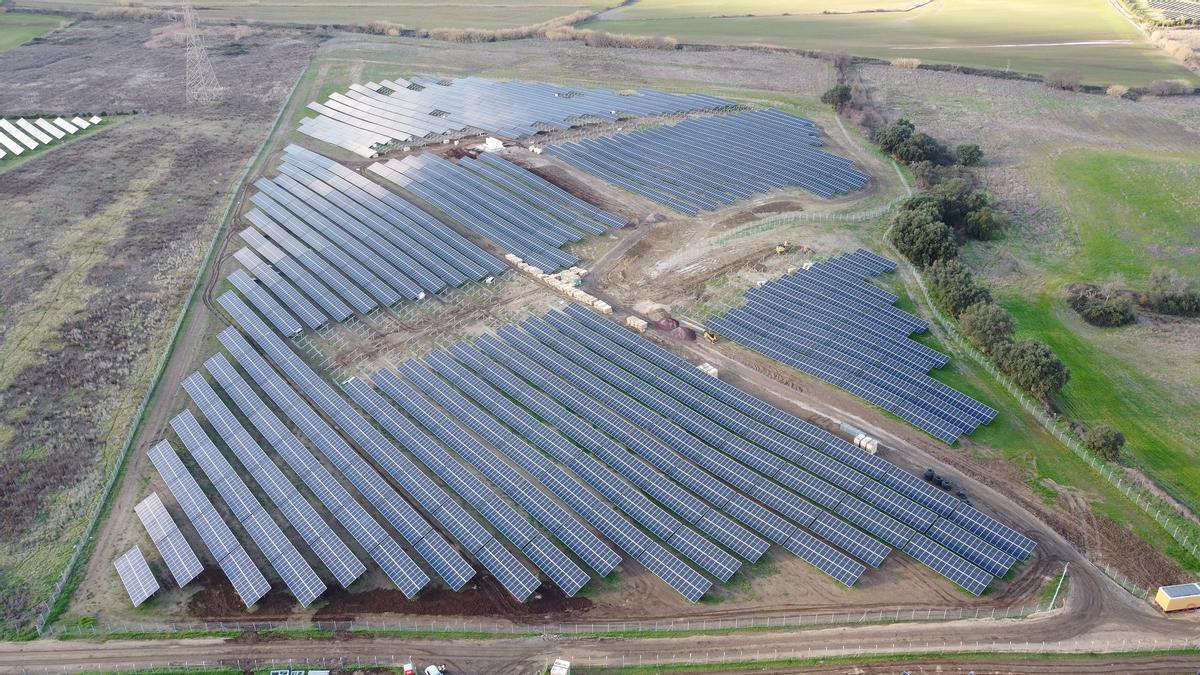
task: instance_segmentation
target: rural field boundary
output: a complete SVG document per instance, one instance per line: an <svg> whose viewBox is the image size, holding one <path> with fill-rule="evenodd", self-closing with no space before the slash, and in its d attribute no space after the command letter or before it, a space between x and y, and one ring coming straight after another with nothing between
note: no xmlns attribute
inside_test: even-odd
<svg viewBox="0 0 1200 675"><path fill-rule="evenodd" d="M149 404L157 392L167 365L180 337L181 331L195 303L200 296L203 280L207 277L219 244L238 201L237 197L244 190L254 168L277 131L280 123L303 77L303 72L293 85L267 133L248 162L236 187L230 197L207 248L203 262L189 290L186 301L181 309L172 329L171 336L157 362L151 382L140 402L133 422L126 436L121 451L105 485L99 504L74 549L69 561L34 625L37 634L42 635L63 601L63 594L90 548L89 544L94 543L97 525L106 513L122 476L136 439L143 426Z"/></svg>
<svg viewBox="0 0 1200 675"><path fill-rule="evenodd" d="M1176 639L1108 639L1094 638L1059 642L951 641L898 641L868 646L832 646L816 649L734 649L680 650L622 656L571 654L569 640L564 640L559 648L581 674L592 668L656 668L666 672L707 664L743 668L828 664L829 660L852 662L879 659L894 660L928 658L945 659L949 654L964 658L1002 658L1006 655L1035 660L1050 660L1077 657L1112 658L1191 656L1200 652L1200 640ZM259 671L269 669L335 669L346 671L393 667L412 661L409 656L399 653L390 655L337 656L299 659L293 662L270 659L221 658L183 661L167 660L157 665L97 663L92 672L156 675L194 672L199 668L228 668L230 672ZM44 673L77 672L77 668L61 668L49 666L24 671Z"/></svg>
<svg viewBox="0 0 1200 675"><path fill-rule="evenodd" d="M1148 490L1130 481L1108 463L1083 447L1079 439L1062 419L1049 417L1042 406L993 365L991 361L963 338L954 322L944 315L934 302L922 276L890 243L885 233L884 244L909 273L919 288L923 302L941 330L950 338L954 349L978 364L997 382L1002 385L1041 426L1109 482L1146 514L1152 518L1182 547L1196 558L1200 560L1200 540L1195 523L1178 514L1170 504ZM1113 575L1111 568L1104 566L1106 573L1129 591L1140 597L1146 597L1148 591L1138 588L1121 575Z"/></svg>
<svg viewBox="0 0 1200 675"><path fill-rule="evenodd" d="M855 625L1029 618L1062 606L1055 597L1033 606L1019 607L898 608L863 611L828 611L788 616L759 618L683 619L523 624L482 619L476 620L403 619L389 620L286 622L217 622L166 624L144 624L116 622L86 626L52 626L45 635L61 639L121 639L125 636L135 639L185 637L192 633L201 636L231 632L267 632L283 636L311 637L314 632L331 636L338 632L384 636L502 638L523 636L592 637L660 637L799 629Z"/></svg>

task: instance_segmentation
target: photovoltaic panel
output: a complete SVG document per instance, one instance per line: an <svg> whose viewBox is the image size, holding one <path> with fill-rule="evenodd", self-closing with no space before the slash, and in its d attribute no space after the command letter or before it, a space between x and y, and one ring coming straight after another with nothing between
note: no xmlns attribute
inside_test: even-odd
<svg viewBox="0 0 1200 675"><path fill-rule="evenodd" d="M382 467L448 531L469 550L476 550L491 537L482 526L423 473L373 426L343 399L234 295L227 293L218 299L275 364L324 412L334 419L342 429ZM408 519L419 532L409 532L427 539L432 536L440 537L423 518L405 504ZM470 567L453 551L447 551L440 559L454 563L459 588L468 579ZM241 336L235 332L228 336L232 342ZM378 474L371 471L372 480L379 479ZM430 546L427 550L436 550L438 546ZM345 450L357 457L347 446Z"/></svg>
<svg viewBox="0 0 1200 675"><path fill-rule="evenodd" d="M927 534L930 538L996 577L1003 577L1015 563L1015 558L941 517L930 529Z"/></svg>
<svg viewBox="0 0 1200 675"><path fill-rule="evenodd" d="M549 398L517 380L505 377L485 356L461 343L450 350L454 355L476 369L496 387L503 391L554 426L559 432L590 451L595 457L644 490L652 497L719 542L750 560L756 560L767 549L767 543L671 483L649 466L602 435L595 434L583 420ZM481 380L443 354L436 353L427 358L431 366L479 401L498 399ZM506 402L492 406L492 413L510 425L528 424L519 411Z"/></svg>
<svg viewBox="0 0 1200 675"><path fill-rule="evenodd" d="M193 374L183 380L183 386L202 413L253 478L310 548L344 588L354 582L366 569L362 563L283 474L241 424L199 372Z"/></svg>
<svg viewBox="0 0 1200 675"><path fill-rule="evenodd" d="M203 566L166 509L157 493L153 492L135 506L135 511L162 556L178 586L183 587L203 571Z"/></svg>
<svg viewBox="0 0 1200 675"><path fill-rule="evenodd" d="M883 484L908 497L919 504L943 516L949 515L959 504L959 500L919 478L901 469L897 468L879 479Z"/></svg>
<svg viewBox="0 0 1200 675"><path fill-rule="evenodd" d="M1015 557L1022 560L1027 559L1035 544L1032 539L999 522L970 505L961 503L948 518L952 522Z"/></svg>
<svg viewBox="0 0 1200 675"><path fill-rule="evenodd" d="M427 560L452 589L459 590L471 577L474 571L425 520L387 484L385 480L334 431L266 362L234 328L228 328L217 337L255 381L288 417L371 504L420 554L430 556ZM405 581L401 588L423 585ZM394 551L385 557L399 559ZM419 577L413 574L412 579L419 581ZM426 546L426 540L433 540Z"/></svg>
<svg viewBox="0 0 1200 675"><path fill-rule="evenodd" d="M189 410L185 410L170 421L171 425L247 533L302 606L306 607L327 589L324 584L249 490L241 478L212 442Z"/></svg>
<svg viewBox="0 0 1200 675"><path fill-rule="evenodd" d="M135 545L115 560L114 565L134 607L138 607L147 599L159 590L159 585L141 552L139 547Z"/></svg>
<svg viewBox="0 0 1200 675"><path fill-rule="evenodd" d="M224 522L169 443L163 439L149 450L148 455L171 492L205 544L211 555L222 569L245 605L249 607L256 603L271 587L261 572L250 560L244 549Z"/></svg>
<svg viewBox="0 0 1200 675"><path fill-rule="evenodd" d="M352 379L342 384L343 388L363 409L469 504L520 550L527 548L533 540L543 538L517 511L504 501L488 486L403 416L380 395L362 380ZM431 429L442 415L405 383L393 377L388 392L401 407ZM536 576L524 568L498 559L495 563L506 565L505 577L496 576L522 602L527 596L517 595L537 587ZM556 567L577 569L570 577L576 580L582 572L562 551L558 551ZM570 596L580 589L581 585L562 588ZM503 558L503 554L496 553L493 557ZM380 371L376 377L390 372ZM583 574L585 584L588 575Z"/></svg>
<svg viewBox="0 0 1200 675"><path fill-rule="evenodd" d="M993 578L988 573L938 544L922 534L915 534L903 550L917 560L925 564L974 595L978 596L986 589Z"/></svg>
<svg viewBox="0 0 1200 675"><path fill-rule="evenodd" d="M228 278L231 283L254 304L257 309L268 319L281 334L290 337L297 335L303 330L299 322L244 271L239 269L230 274Z"/></svg>
<svg viewBox="0 0 1200 675"><path fill-rule="evenodd" d="M553 457L564 463L586 482L657 536L673 545L676 541L687 546L682 552L716 577L726 579L734 573L740 565L735 558L703 538L674 538L675 533L688 528L626 483L596 460L581 453L557 432L541 425L530 416L513 420L524 437ZM410 379L430 382L431 375L411 362L403 365L402 370ZM435 389L432 393L446 393Z"/></svg>
<svg viewBox="0 0 1200 675"><path fill-rule="evenodd" d="M889 546L873 538L830 513L824 512L808 527L816 534L858 559L876 568L882 564L891 550Z"/></svg>

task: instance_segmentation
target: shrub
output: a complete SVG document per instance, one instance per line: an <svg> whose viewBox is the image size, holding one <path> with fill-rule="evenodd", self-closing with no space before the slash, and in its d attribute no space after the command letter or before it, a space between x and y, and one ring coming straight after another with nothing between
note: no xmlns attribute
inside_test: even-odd
<svg viewBox="0 0 1200 675"><path fill-rule="evenodd" d="M1200 292L1194 287L1193 283L1165 269L1157 268L1152 273L1150 279L1151 289L1146 303L1150 308L1159 313L1182 316L1200 316Z"/></svg>
<svg viewBox="0 0 1200 675"><path fill-rule="evenodd" d="M1134 323L1136 316L1132 300L1122 293L1114 286L1098 287L1088 284L1072 284L1067 291L1068 304L1089 324L1102 327L1114 327Z"/></svg>
<svg viewBox="0 0 1200 675"><path fill-rule="evenodd" d="M913 134L914 128L913 124L904 117L879 129L873 134L872 141L888 154L894 154L900 146Z"/></svg>
<svg viewBox="0 0 1200 675"><path fill-rule="evenodd" d="M1185 80L1154 80L1147 88L1147 93L1154 96L1171 96L1190 94L1194 88Z"/></svg>
<svg viewBox="0 0 1200 675"><path fill-rule="evenodd" d="M973 184L968 179L961 177L955 177L941 182L929 191L930 195L937 200L940 217L946 224L956 229L965 229L968 214L989 206L988 198L984 193L975 190Z"/></svg>
<svg viewBox="0 0 1200 675"><path fill-rule="evenodd" d="M1033 340L1000 343L993 348L993 354L996 365L1013 379L1016 384L1042 399L1046 399L1058 392L1070 379L1070 371L1044 342Z"/></svg>
<svg viewBox="0 0 1200 675"><path fill-rule="evenodd" d="M955 150L955 154L957 163L962 166L978 166L982 161L983 153L978 144L959 144Z"/></svg>
<svg viewBox="0 0 1200 675"><path fill-rule="evenodd" d="M890 61L891 65L898 68L914 70L918 69L921 64L921 60L917 58L903 57L895 58Z"/></svg>
<svg viewBox="0 0 1200 675"><path fill-rule="evenodd" d="M927 161L937 164L946 163L948 153L945 147L937 140L922 131L912 134L897 146L893 154L901 161L910 164L918 162Z"/></svg>
<svg viewBox="0 0 1200 675"><path fill-rule="evenodd" d="M945 224L936 218L936 214L931 208L922 208L914 211L901 211L895 215L891 237L891 241L901 253L918 267L924 269L939 260L954 258L957 254L957 246L953 233Z"/></svg>
<svg viewBox="0 0 1200 675"><path fill-rule="evenodd" d="M995 350L996 346L1010 342L1015 329L1015 323L1011 315L1005 309L991 302L978 302L965 310L959 317L959 324L966 337L985 354L990 354Z"/></svg>
<svg viewBox="0 0 1200 675"><path fill-rule="evenodd" d="M1043 79L1043 83L1047 86L1051 88L1070 91L1078 91L1082 84L1082 75L1075 71L1059 69L1049 72Z"/></svg>
<svg viewBox="0 0 1200 675"><path fill-rule="evenodd" d="M407 28L402 24L380 20L376 20L367 23L363 27L364 32L375 34L391 36L398 36Z"/></svg>
<svg viewBox="0 0 1200 675"><path fill-rule="evenodd" d="M826 104L830 105L836 110L840 110L851 100L851 91L850 87L844 84L838 84L824 92L821 97L821 101Z"/></svg>
<svg viewBox="0 0 1200 675"><path fill-rule="evenodd" d="M1108 461L1115 462L1119 460L1121 451L1126 439L1121 431L1107 424L1100 424L1088 430L1083 437L1083 442L1085 446Z"/></svg>
<svg viewBox="0 0 1200 675"><path fill-rule="evenodd" d="M1124 98L1129 92L1129 87L1122 85L1114 85L1109 86L1106 90L1107 95L1114 98Z"/></svg>
<svg viewBox="0 0 1200 675"><path fill-rule="evenodd" d="M937 303L954 317L958 317L969 307L978 303L987 303L992 301L989 291L977 283L968 267L956 259L941 259L930 264L926 271L931 287L933 297Z"/></svg>
<svg viewBox="0 0 1200 675"><path fill-rule="evenodd" d="M988 205L968 213L964 225L964 232L969 238L982 241L991 240L1007 226L1007 220L1004 215Z"/></svg>

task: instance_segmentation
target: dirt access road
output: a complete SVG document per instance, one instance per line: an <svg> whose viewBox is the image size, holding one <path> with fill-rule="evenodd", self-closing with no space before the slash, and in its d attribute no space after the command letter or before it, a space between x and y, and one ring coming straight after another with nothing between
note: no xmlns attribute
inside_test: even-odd
<svg viewBox="0 0 1200 675"><path fill-rule="evenodd" d="M1023 620L987 620L836 627L799 631L755 632L652 639L572 638L568 634L482 641L464 640L339 636L326 640L285 640L207 639L164 641L116 641L104 643L47 640L0 644L0 672L148 667L182 663L231 664L324 662L342 660L348 663L417 661L446 663L452 672L527 673L545 665L547 659L562 655L578 665L762 659L785 656L927 652L946 654L973 652L1031 652L1112 651L1174 647L1198 643L1195 622L1170 620L1133 601L1118 588L1091 575L1081 575L1073 579L1065 608ZM1185 658L1162 658L1167 671L1194 669ZM1118 667L1105 672L1125 672Z"/></svg>

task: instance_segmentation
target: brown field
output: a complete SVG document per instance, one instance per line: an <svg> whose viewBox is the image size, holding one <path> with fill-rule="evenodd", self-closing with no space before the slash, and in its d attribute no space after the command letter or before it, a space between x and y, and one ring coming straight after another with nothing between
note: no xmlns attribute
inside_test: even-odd
<svg viewBox="0 0 1200 675"><path fill-rule="evenodd" d="M241 44L238 56L213 50L212 60L223 83L240 94L212 110L190 110L183 102L183 49L168 30L138 23L81 22L34 45L0 54L0 107L13 114L51 111L138 112L126 122L23 164L4 174L0 222L0 397L4 402L0 424L0 565L0 623L13 627L26 623L47 597L102 495L104 482L115 464L231 190L311 52L314 42L302 35L260 31L225 31L217 45Z"/></svg>
<svg viewBox="0 0 1200 675"><path fill-rule="evenodd" d="M43 52L20 50L0 57L6 110L68 106L141 113L121 127L4 175L23 189L0 196L0 203L37 227L5 229L0 261L5 264L4 307L63 307L50 317L24 310L0 315L0 348L24 360L5 386L5 470L25 491L5 547L0 567L18 572L4 580L12 620L25 620L73 545L129 425L230 192L297 77L299 86L257 172L272 174L279 148L291 141L343 159L348 156L293 131L306 103L354 81L425 72L700 91L806 114L824 126L830 150L855 158L877 178L867 191L832 203L790 193L775 194L690 221L676 218L578 244L591 290L618 306L618 317L643 300L666 304L682 317L701 319L732 302L750 284L803 262L806 254L774 255L774 244L783 239L808 246L819 256L880 241L881 222L842 222L825 216L877 208L906 193L896 172L814 100L830 83L826 62L761 52L650 52L531 41L469 46L344 34L323 42L310 69L303 71L315 40L305 34L237 26L208 32L219 77L237 94L218 110L193 115L181 103L182 54L173 29L140 24L84 22L38 46L94 53L86 67L48 66ZM647 571L628 562L612 582L596 581L580 598L566 599L547 592L531 604L517 605L486 575L460 594L432 587L415 603L405 600L373 572L347 592L330 591L315 607L302 611L280 586L251 612L244 611L225 578L212 570L185 591L162 592L139 610L130 609L110 561L133 542L152 550L131 506L154 489L171 503L141 450L166 434L166 420L187 404L177 383L218 347L212 337L227 322L209 304L232 265L234 243L222 246L155 398L66 619L155 624L232 620L401 620L413 617L495 618L516 623L793 616L797 613L1036 605L1047 583L1071 560L1083 590L1073 590L1072 614L1057 625L1060 638L1098 626L1112 613L1157 630L1147 608L1106 581L1080 553L1114 566L1143 586L1181 570L1132 526L1096 515L1115 498L1077 476L1060 501L1047 501L1027 469L984 440L947 448L852 397L724 342L683 344L651 336L692 359L719 364L723 378L832 429L840 419L878 431L889 458L911 469L944 465L982 504L1040 541L1037 555L981 599L973 599L899 553L849 591L795 558L777 551L696 606L687 603ZM303 338L314 362L339 378L384 365L556 304L560 299L511 273L492 287L477 287L408 308L383 330L355 322ZM1030 100L1084 111L1055 117L1048 133L1079 134L1107 99L1063 98L983 78L879 68L867 74L883 105L933 124L939 111L915 109L905 95L916 76L929 88L950 87L967 101L980 91L997 91L1009 139L997 138L984 149L1019 138ZM514 151L516 161L613 211L639 219L659 209L545 157ZM1174 102L1152 102L1110 123L1145 131L1152 143L1166 143L1173 130ZM971 140L972 121L946 120L935 128L949 141ZM514 653L498 673L529 665L531 646L506 644L497 653ZM761 219L780 213L811 214L761 229ZM1050 442L1031 431L1024 444ZM1034 623L1014 629L1035 636ZM609 647L579 646L599 655ZM983 387L978 372L964 375Z"/></svg>

